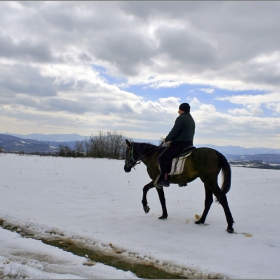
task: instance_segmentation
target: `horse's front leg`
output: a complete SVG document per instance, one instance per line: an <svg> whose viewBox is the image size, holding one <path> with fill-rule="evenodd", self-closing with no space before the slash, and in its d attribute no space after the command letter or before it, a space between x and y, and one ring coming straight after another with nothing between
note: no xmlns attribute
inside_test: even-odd
<svg viewBox="0 0 280 280"><path fill-rule="evenodd" d="M156 188L159 196L160 201L162 208L162 212L163 210L162 216L159 217L159 219L167 219L168 215L166 207L166 204L164 192L163 188L159 189L161 188Z"/></svg>
<svg viewBox="0 0 280 280"><path fill-rule="evenodd" d="M201 217L198 221L194 222L197 224L204 224L205 221L208 213L213 202L213 195L210 189L205 185L205 205L204 203L205 207L203 213Z"/></svg>
<svg viewBox="0 0 280 280"><path fill-rule="evenodd" d="M147 214L148 213L150 209L148 205L147 198L147 193L150 189L154 187L153 181L150 182L150 183L144 186L143 190L143 194L142 203L144 211Z"/></svg>

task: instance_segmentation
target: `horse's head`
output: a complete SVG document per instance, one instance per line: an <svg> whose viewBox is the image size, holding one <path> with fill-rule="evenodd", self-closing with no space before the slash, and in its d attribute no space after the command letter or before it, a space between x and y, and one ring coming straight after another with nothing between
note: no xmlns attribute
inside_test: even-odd
<svg viewBox="0 0 280 280"><path fill-rule="evenodd" d="M140 163L139 160L138 158L137 160L137 155L135 153L134 147L134 143L129 142L126 138L127 149L126 152L126 156L124 168L125 172L130 172L132 168L136 165Z"/></svg>

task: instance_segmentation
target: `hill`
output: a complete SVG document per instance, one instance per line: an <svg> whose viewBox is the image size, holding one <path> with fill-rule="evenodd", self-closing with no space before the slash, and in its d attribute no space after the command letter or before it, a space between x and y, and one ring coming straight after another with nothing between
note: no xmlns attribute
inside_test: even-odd
<svg viewBox="0 0 280 280"><path fill-rule="evenodd" d="M0 146L3 150L5 152L16 152L33 153L37 152L40 153L54 153L58 151L60 145L66 145L72 148L73 147L75 142L73 141L69 142L49 141L41 141L30 139L25 139L10 135L2 134L0 134Z"/></svg>
<svg viewBox="0 0 280 280"><path fill-rule="evenodd" d="M21 134L17 134L3 133L6 135L16 136L16 137L24 139L31 139L40 141L57 142L66 142L81 141L85 139L87 137L78 134L72 133L74 134L40 134L36 133L25 135Z"/></svg>

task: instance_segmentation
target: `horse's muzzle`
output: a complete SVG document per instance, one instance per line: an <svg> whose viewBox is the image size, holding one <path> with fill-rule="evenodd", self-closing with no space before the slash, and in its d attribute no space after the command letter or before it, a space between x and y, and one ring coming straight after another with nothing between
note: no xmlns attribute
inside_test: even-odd
<svg viewBox="0 0 280 280"><path fill-rule="evenodd" d="M131 171L132 168L126 165L124 167L124 171L127 173Z"/></svg>

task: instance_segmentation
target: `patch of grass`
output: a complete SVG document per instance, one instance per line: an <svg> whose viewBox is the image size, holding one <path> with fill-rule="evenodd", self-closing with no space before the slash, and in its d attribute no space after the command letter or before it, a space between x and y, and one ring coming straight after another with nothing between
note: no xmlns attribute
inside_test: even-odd
<svg viewBox="0 0 280 280"><path fill-rule="evenodd" d="M42 242L49 245L55 246L79 256L84 257L86 254L91 261L99 262L125 271L130 271L137 275L137 276L141 278L152 279L186 279L178 275L167 273L152 265L131 264L122 260L115 256L110 256L98 253L93 251L86 248L80 247L71 242L63 242L59 240L52 240L42 239Z"/></svg>
<svg viewBox="0 0 280 280"><path fill-rule="evenodd" d="M132 263L128 261L125 261L116 255L113 256L109 255L102 254L75 244L72 240L66 240L62 238L50 239L44 238L40 238L36 237L36 240L41 240L43 243L63 249L65 251L70 252L78 256L85 257L87 254L87 258L92 261L102 263L106 265L111 266L124 271L130 271L134 273L137 277L147 279L185 279L185 278L175 274L168 273L158 268L151 264L148 265L136 263ZM19 227L13 225L5 224L4 226L5 221L0 218L0 226L5 229L15 232L26 238L33 238L36 236L34 234L23 231L18 231Z"/></svg>

